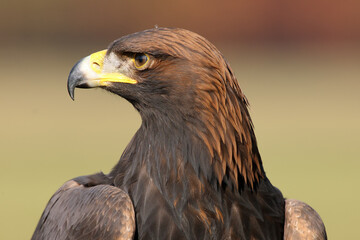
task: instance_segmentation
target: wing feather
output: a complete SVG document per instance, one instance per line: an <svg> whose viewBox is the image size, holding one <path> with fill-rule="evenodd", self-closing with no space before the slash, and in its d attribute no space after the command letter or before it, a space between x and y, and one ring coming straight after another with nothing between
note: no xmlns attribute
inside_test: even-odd
<svg viewBox="0 0 360 240"><path fill-rule="evenodd" d="M92 187L85 187L72 180L62 185L51 198L44 211L34 233L32 240L49 239L63 240L82 239L86 240L97 239L133 239L135 228L135 219L133 205L127 193L118 188L108 185L99 185Z"/></svg>
<svg viewBox="0 0 360 240"><path fill-rule="evenodd" d="M298 240L302 239L317 240L326 240L327 236L324 224L319 215L316 211L307 204L303 202L297 200L291 199L286 199L285 204L285 217L284 240Z"/></svg>

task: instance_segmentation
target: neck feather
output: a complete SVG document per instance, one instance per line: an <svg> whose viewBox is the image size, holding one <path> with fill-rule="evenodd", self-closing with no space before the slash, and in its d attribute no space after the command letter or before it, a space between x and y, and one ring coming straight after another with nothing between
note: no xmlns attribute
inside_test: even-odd
<svg viewBox="0 0 360 240"><path fill-rule="evenodd" d="M135 172L139 165L146 165L147 170L152 177L157 178L160 185L185 174L186 169L189 165L198 179L209 184L235 190L240 190L246 185L254 190L261 179L266 178L261 159L258 149L251 119L248 112L247 101L240 89L236 80L229 66L225 65L226 69L220 74L210 76L211 81L203 80L204 84L197 84L196 96L192 112L185 116L182 112L167 114L149 111L142 115L143 122L140 128L124 152L118 167L115 167L113 173L119 171L120 164L124 171L129 171L131 177L131 172Z"/></svg>

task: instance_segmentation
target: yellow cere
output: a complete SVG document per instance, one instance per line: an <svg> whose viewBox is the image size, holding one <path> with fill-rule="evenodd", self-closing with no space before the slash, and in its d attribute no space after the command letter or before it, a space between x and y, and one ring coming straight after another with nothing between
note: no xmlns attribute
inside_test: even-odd
<svg viewBox="0 0 360 240"><path fill-rule="evenodd" d="M93 71L99 74L101 71L103 66L104 58L106 54L107 50L103 50L94 53L90 55L90 61L91 67Z"/></svg>
<svg viewBox="0 0 360 240"><path fill-rule="evenodd" d="M108 82L119 82L124 83L135 84L138 82L137 81L124 75L125 74L117 73L102 73L103 66L104 60L107 50L103 50L94 53L90 55L90 64L91 68L94 72L98 74L98 78L101 86L106 86Z"/></svg>

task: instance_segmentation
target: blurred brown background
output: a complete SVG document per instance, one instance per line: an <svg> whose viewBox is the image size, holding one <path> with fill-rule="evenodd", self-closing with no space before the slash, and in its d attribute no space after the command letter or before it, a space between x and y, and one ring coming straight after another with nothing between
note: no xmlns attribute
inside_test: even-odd
<svg viewBox="0 0 360 240"><path fill-rule="evenodd" d="M68 72L76 61L91 53L105 48L110 42L123 35L149 28L155 25L186 28L205 36L219 48L230 62L242 88L249 99L256 133L265 168L270 179L287 197L300 199L312 205L322 217L327 228L329 239L355 239L357 235L357 226L360 221L359 193L360 101L360 1L295 0L259 1L167 1L163 0L147 1L94 0L62 1L47 1L43 0L23 1L2 0L0 4L0 83L0 170L0 239L29 239L49 198L63 182L74 177L99 171L108 172L117 161L127 143L140 125L140 118L134 109L124 100L100 90L76 90L76 101L72 102L67 94L66 83Z"/></svg>
<svg viewBox="0 0 360 240"><path fill-rule="evenodd" d="M202 34L217 42L230 41L236 44L253 42L268 43L285 43L294 42L298 43L311 42L354 42L360 40L360 3L356 0L346 0L341 2L333 0L323 0L313 1L309 0L295 1L278 0L272 1L262 0L258 1L232 0L219 2L201 0L197 1L185 0L166 1L162 0L144 1L122 1L116 0L96 1L92 0L84 1L55 1L37 0L29 2L2 0L0 31L2 40L22 40L66 42L72 44L78 41L87 41L115 39L123 34L152 27L156 24L160 26L173 26L191 29Z"/></svg>

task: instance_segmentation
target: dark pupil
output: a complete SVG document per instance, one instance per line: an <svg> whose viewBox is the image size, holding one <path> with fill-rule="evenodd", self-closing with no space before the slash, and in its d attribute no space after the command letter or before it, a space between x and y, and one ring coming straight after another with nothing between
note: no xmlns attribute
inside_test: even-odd
<svg viewBox="0 0 360 240"><path fill-rule="evenodd" d="M147 59L147 56L144 54L136 54L135 57L136 64L139 66L141 66L146 63Z"/></svg>

